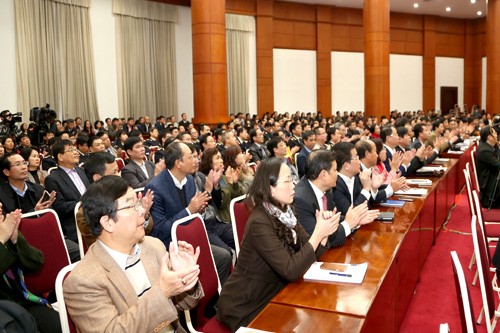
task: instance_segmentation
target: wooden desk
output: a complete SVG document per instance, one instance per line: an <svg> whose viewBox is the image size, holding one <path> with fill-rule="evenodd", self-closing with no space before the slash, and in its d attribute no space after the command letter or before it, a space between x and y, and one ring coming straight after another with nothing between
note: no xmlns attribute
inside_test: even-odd
<svg viewBox="0 0 500 333"><path fill-rule="evenodd" d="M433 183L426 198L417 198L412 202L408 202L401 208L381 208L395 212L395 221L391 223L374 222L361 228L347 239L343 247L330 249L322 256L321 261L347 263L369 263L367 272L362 285L305 281L301 280L287 285L249 326L254 328L282 332L397 332L401 324L419 278L420 272L437 234L446 218L451 202L448 198L448 193L454 197L456 185L449 177L456 179L456 166L458 162L455 158L446 163L448 170L440 177L425 177L432 179ZM295 317L308 322L299 329L300 321L294 322ZM277 315L280 310L288 313L290 317ZM322 322L313 323L313 318ZM361 318L359 323L352 318ZM316 328L309 330L309 326Z"/></svg>
<svg viewBox="0 0 500 333"><path fill-rule="evenodd" d="M339 327L342 327L345 332L359 332L365 319L358 317L322 311L300 308L292 306L280 305L271 303L252 321L251 326L264 330L272 332L283 333L295 332L300 333L329 333L336 332Z"/></svg>

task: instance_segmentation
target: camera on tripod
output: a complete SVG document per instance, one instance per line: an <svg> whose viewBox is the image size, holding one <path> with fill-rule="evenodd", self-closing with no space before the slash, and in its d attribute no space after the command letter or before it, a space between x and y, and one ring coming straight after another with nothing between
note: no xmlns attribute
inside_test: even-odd
<svg viewBox="0 0 500 333"><path fill-rule="evenodd" d="M38 147L43 142L43 137L50 129L54 121L57 117L56 112L50 108L50 104L46 103L45 107L35 107L30 110L30 121L34 122L35 126L32 133L31 141Z"/></svg>

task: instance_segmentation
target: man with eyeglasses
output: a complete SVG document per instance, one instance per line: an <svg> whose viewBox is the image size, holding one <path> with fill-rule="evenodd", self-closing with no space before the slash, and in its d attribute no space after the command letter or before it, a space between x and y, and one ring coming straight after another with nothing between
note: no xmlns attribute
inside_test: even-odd
<svg viewBox="0 0 500 333"><path fill-rule="evenodd" d="M2 213L4 214L13 212L17 209L21 209L22 213L26 213L49 208L53 205L57 195L55 191L51 191L48 198L44 198L44 190L43 186L28 181L28 163L19 154L15 153L10 155L1 157L0 162L1 176L5 181L0 187L0 201L2 205ZM76 262L80 259L78 245L67 237L65 240L69 255L72 262Z"/></svg>
<svg viewBox="0 0 500 333"><path fill-rule="evenodd" d="M52 171L45 179L45 187L49 192L54 191L57 193L53 208L58 214L60 220L64 235L75 242L77 242L76 224L74 214L74 208L87 188L90 184L83 169L77 166L79 162L79 153L69 140L62 140L55 143L52 147L53 155L58 164L58 168Z"/></svg>
<svg viewBox="0 0 500 333"><path fill-rule="evenodd" d="M124 144L124 149L129 157L129 163L121 170L121 175L129 184L133 189L144 187L156 176L165 169L165 164L163 160L160 160L156 165L152 162L145 159L145 148L142 140L138 137L129 137Z"/></svg>
<svg viewBox="0 0 500 333"><path fill-rule="evenodd" d="M69 313L79 332L185 332L178 319L178 311L187 310L195 306L203 295L203 291L198 281L200 271L197 261L199 254L199 248L195 249L187 242L179 241L177 251L170 242L168 254L163 243L157 239L145 235L145 229L147 209L126 181L116 176L106 176L91 185L82 198L82 205L87 223L93 234L98 239L89 249L84 259L76 266L63 285L66 304Z"/></svg>

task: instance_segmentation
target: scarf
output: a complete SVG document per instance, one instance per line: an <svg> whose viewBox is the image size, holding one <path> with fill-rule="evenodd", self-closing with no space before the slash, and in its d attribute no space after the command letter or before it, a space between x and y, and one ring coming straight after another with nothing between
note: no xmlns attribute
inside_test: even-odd
<svg viewBox="0 0 500 333"><path fill-rule="evenodd" d="M294 241L294 244L297 244L297 237L296 232L294 229L297 223L297 220L290 206L287 206L287 210L284 212L277 207L270 203L266 202L262 204L267 213L276 218L282 223L289 229L291 230Z"/></svg>

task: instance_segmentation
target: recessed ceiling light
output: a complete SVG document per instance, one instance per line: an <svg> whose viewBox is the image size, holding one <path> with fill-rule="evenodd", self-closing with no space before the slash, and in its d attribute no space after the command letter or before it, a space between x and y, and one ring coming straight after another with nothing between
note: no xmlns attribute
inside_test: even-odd
<svg viewBox="0 0 500 333"><path fill-rule="evenodd" d="M473 4L476 3L476 0L471 0L469 1Z"/></svg>
<svg viewBox="0 0 500 333"><path fill-rule="evenodd" d="M480 16L482 15L482 12L481 11L477 11L477 15Z"/></svg>
<svg viewBox="0 0 500 333"><path fill-rule="evenodd" d="M446 7L446 11L449 12L451 11L451 7Z"/></svg>
<svg viewBox="0 0 500 333"><path fill-rule="evenodd" d="M414 8L418 8L419 6L419 4L418 3L414 3L413 6Z"/></svg>

